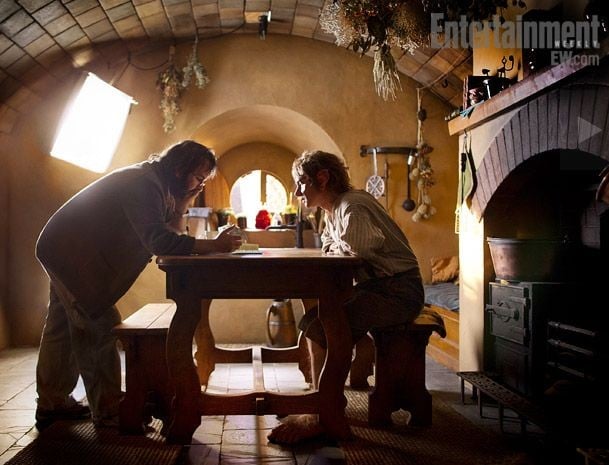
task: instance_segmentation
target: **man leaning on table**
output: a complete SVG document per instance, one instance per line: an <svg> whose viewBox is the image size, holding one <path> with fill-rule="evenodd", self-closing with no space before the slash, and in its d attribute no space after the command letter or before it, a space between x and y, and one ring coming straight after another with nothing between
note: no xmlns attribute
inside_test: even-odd
<svg viewBox="0 0 609 465"><path fill-rule="evenodd" d="M194 253L231 252L240 246L241 238L230 233L232 228L225 230L214 240L199 240L184 234L187 208L202 190L206 180L215 174L216 158L210 149L196 142L188 140L173 145L160 154L151 155L146 161L111 172L80 191L54 213L42 230L36 245L36 255L50 278L50 301L40 344L37 368L37 394L36 426L40 431L57 420L73 420L91 417L97 427L116 426L119 402L122 396L120 363L115 337L110 330L122 320L115 304L132 285L154 255L184 255ZM88 405L84 405L71 397L80 374L83 379Z"/></svg>
<svg viewBox="0 0 609 465"><path fill-rule="evenodd" d="M418 262L403 232L378 201L367 192L352 187L346 167L340 158L335 155L321 151L305 152L293 162L292 175L296 184L295 193L307 207L320 207L326 212L326 225L321 237L323 253L330 255L346 255L359 256L364 264L356 271L354 295L344 304L354 346L369 330L410 323L420 314L424 303L424 292ZM267 437L274 443L292 444L324 433L316 415L296 415L286 417ZM312 308L305 313L299 325L307 339L311 362L313 384L316 389L325 358L325 337L317 312L317 308Z"/></svg>

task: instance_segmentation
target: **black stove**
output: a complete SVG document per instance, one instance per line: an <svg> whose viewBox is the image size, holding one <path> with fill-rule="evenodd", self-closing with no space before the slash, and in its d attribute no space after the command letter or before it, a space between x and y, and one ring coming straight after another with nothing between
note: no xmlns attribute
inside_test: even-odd
<svg viewBox="0 0 609 465"><path fill-rule="evenodd" d="M528 397L541 398L548 385L548 321L561 321L571 305L575 291L572 284L559 282L511 282L499 280L489 284L489 302L485 308L485 357L484 361L485 371L492 373L505 385Z"/></svg>

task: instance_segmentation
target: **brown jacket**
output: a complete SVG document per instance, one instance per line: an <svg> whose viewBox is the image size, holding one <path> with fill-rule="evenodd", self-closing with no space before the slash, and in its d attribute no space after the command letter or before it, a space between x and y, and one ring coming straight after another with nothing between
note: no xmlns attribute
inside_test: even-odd
<svg viewBox="0 0 609 465"><path fill-rule="evenodd" d="M144 162L111 172L80 191L64 204L49 220L39 236L36 247L36 256L47 271L62 282L65 287L73 294L80 307L90 316L94 316L111 306L129 289L150 260L153 255L181 255L190 253L194 245L194 237L177 234L167 226L173 214L167 182L163 178L157 162Z"/></svg>

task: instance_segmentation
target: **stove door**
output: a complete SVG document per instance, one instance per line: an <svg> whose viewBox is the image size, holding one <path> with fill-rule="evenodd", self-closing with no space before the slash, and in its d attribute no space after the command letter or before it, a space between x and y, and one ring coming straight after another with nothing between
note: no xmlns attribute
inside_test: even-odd
<svg viewBox="0 0 609 465"><path fill-rule="evenodd" d="M489 334L493 336L519 344L527 346L529 341L529 323L530 301L527 287L521 287L491 283L491 303L486 305L487 318Z"/></svg>

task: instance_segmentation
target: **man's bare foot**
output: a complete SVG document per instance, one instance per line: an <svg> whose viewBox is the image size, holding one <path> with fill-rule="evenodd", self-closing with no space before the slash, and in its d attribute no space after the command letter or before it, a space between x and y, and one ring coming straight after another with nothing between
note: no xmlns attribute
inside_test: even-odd
<svg viewBox="0 0 609 465"><path fill-rule="evenodd" d="M270 442L278 444L282 444L293 445L305 440L317 437L323 434L324 430L319 423L318 416L309 414L305 415L291 415L284 418L281 424L274 428L268 436Z"/></svg>

